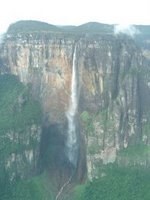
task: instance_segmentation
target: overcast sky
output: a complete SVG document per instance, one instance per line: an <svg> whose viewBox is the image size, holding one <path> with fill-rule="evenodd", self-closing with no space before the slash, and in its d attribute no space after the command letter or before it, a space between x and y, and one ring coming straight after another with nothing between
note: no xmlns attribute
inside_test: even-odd
<svg viewBox="0 0 150 200"><path fill-rule="evenodd" d="M36 20L44 21L52 24L61 25L69 25L67 24L77 25L91 21L95 21L104 23L123 24L150 24L150 0L73 0L23 0L25 1L19 0L4 0L1 2L0 19L0 32L5 31L9 24L19 20L31 19Z"/></svg>

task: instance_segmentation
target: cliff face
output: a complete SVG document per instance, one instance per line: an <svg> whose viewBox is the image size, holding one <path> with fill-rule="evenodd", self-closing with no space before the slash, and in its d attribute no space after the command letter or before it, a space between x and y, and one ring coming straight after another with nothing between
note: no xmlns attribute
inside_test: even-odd
<svg viewBox="0 0 150 200"><path fill-rule="evenodd" d="M34 95L41 100L43 106L44 112L50 114L50 118L51 122L53 121L57 122L64 114L68 106L68 98L70 89L71 73L72 52L73 50L74 41L67 41L55 39L52 39L44 41L42 38L38 40L34 39L31 34L28 38L16 38L16 40L9 40L5 43L4 50L4 56L7 61L7 65L10 72L14 74L19 76L21 81L26 84L31 82L32 90Z"/></svg>
<svg viewBox="0 0 150 200"><path fill-rule="evenodd" d="M149 71L147 62L143 59L142 54L131 39L125 36L115 36L111 35L80 38L71 37L67 38L63 36L47 35L42 34L37 38L31 34L19 34L15 36L7 35L3 46L1 50L1 62L7 67L7 71L18 76L23 83L31 85L33 96L39 99L42 105L45 115L50 123L64 123L66 120L66 111L68 110L70 93L72 70L72 63L74 48L77 44L78 91L79 105L79 111L78 116L80 117L81 131L85 141L87 152L87 165L89 177L96 176L96 166L100 163L106 164L111 162L115 162L127 164L131 161L124 156L120 156L119 152L123 151L136 144L149 145L149 136L148 132L149 122L149 113L148 100L150 96L149 80L148 75ZM143 161L139 158L132 162L143 165L148 162L149 148Z"/></svg>
<svg viewBox="0 0 150 200"><path fill-rule="evenodd" d="M15 76L9 75L0 75L0 106L1 104L0 113L0 173L0 184L2 188L9 186L6 183L8 180L12 182L17 178L25 178L29 177L35 173L37 168L37 163L39 155L41 132L40 120L41 116L40 107L38 103L31 98L28 89L24 86L19 81Z"/></svg>

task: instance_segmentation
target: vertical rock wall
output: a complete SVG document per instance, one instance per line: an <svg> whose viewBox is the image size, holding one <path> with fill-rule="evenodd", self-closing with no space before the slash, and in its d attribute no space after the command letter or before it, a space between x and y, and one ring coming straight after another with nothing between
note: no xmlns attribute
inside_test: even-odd
<svg viewBox="0 0 150 200"><path fill-rule="evenodd" d="M140 73L148 70L147 65L144 61L140 51L132 40L125 36L98 36L81 38L77 41L74 37L67 39L63 36L56 37L53 35L46 37L42 36L36 40L31 34L27 36L21 35L14 38L7 37L1 52L1 59L12 74L18 75L21 81L26 84L30 84L32 88L33 96L40 99L44 112L50 123L60 122L61 123L66 121L66 112L69 105L69 101L71 82L71 70L74 45L78 41L77 63L78 61L78 74L80 94L79 103L79 112L80 122L82 125L82 133L84 136L87 149L87 160L88 172L91 177L95 175L96 165L100 163L106 164L117 160L117 152L121 149L126 149L129 145L138 144L142 141L148 144L149 140L148 134L143 133L143 123L148 122L149 114L148 107L143 106L143 96L145 92L149 99L149 83L146 73Z"/></svg>

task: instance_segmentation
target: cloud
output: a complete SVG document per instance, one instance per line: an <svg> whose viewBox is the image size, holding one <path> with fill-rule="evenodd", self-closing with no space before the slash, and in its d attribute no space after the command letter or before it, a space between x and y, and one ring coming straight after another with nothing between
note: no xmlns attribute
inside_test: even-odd
<svg viewBox="0 0 150 200"><path fill-rule="evenodd" d="M140 32L134 25L124 24L117 24L119 25L115 25L114 28L114 34L120 34L121 33L126 34L132 37L136 36L135 35L140 33Z"/></svg>

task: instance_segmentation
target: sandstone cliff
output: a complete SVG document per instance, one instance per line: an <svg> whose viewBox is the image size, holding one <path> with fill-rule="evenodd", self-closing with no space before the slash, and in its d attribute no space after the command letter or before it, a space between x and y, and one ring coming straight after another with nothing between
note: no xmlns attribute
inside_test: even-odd
<svg viewBox="0 0 150 200"><path fill-rule="evenodd" d="M148 63L143 56L140 50L132 39L123 35L90 35L86 34L84 37L78 34L68 36L67 33L56 34L43 32L39 34L35 33L29 33L7 34L1 50L0 59L2 72L9 72L18 76L23 83L27 85L29 84L32 89L32 95L36 98L40 100L44 114L49 124L62 124L66 122L66 114L69 104L70 90L72 71L72 63L74 48L77 44L78 92L79 103L78 116L80 120L81 134L84 138L86 149L88 176L91 177L96 176L96 166L101 163L105 164L116 161L121 164L137 164L144 165L149 164L149 108L148 103L150 98L149 73ZM125 154L119 153L126 150L135 145L144 145L145 152L143 157L140 155L131 159ZM81 152L84 145L81 144Z"/></svg>

